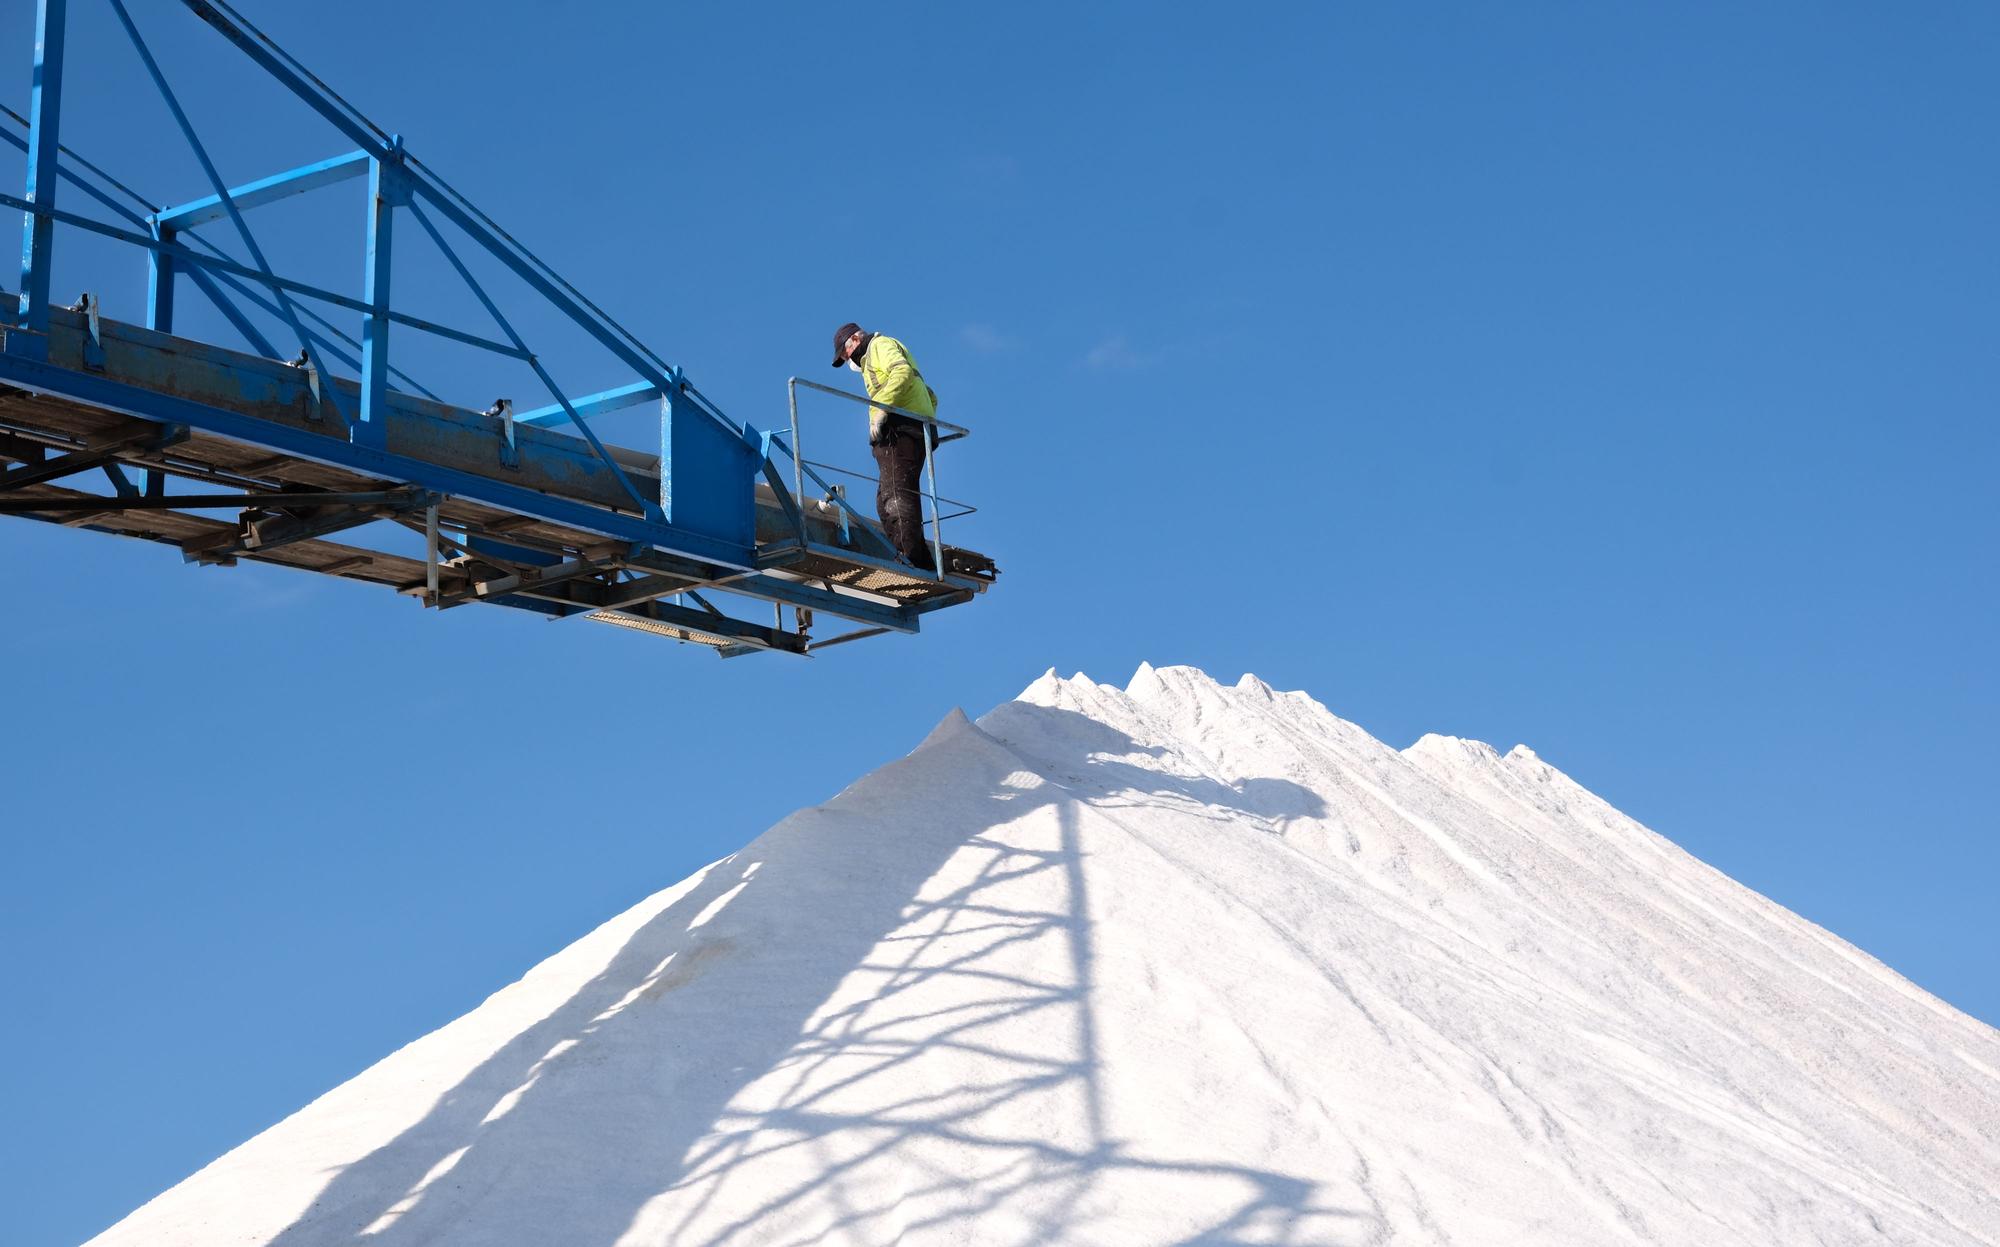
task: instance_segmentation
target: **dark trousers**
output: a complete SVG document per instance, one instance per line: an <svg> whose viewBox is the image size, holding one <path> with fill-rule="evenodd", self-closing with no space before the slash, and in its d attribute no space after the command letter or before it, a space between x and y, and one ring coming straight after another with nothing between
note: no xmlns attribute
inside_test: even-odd
<svg viewBox="0 0 2000 1247"><path fill-rule="evenodd" d="M870 446L878 469L877 512L890 543L916 567L933 571L934 562L924 531L921 495L921 482L925 453L922 426L910 421L895 421L889 426L885 442Z"/></svg>

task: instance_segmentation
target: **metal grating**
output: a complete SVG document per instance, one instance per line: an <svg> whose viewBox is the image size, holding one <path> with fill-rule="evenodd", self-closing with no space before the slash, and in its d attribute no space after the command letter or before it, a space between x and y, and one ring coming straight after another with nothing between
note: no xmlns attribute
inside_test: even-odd
<svg viewBox="0 0 2000 1247"><path fill-rule="evenodd" d="M679 626L620 612L606 611L595 611L584 615L587 619L670 639L722 649L739 644L738 640L700 632Z"/></svg>

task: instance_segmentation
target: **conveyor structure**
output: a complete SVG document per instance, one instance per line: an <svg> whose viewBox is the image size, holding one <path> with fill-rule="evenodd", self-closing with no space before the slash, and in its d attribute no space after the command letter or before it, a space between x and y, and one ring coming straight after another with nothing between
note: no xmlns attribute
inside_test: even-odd
<svg viewBox="0 0 2000 1247"><path fill-rule="evenodd" d="M26 193L0 201L25 213L21 287L0 330L0 513L162 543L199 565L263 562L387 587L440 609L476 603L611 623L735 655L772 650L797 653L884 633L915 633L924 614L975 599L998 574L990 558L944 542L944 524L970 510L937 495L934 449L923 500L936 571L913 568L800 447L798 388L840 393L794 378L787 426L769 432L731 421L676 368L662 360L221 0L177 0L355 145L354 152L235 186L225 184L122 0L106 0L207 177L203 196L171 207L152 204L59 143L67 0L38 0L34 79L25 136L0 129L26 155ZM264 203L363 175L369 179L362 293L349 295L276 273L245 215ZM580 328L636 380L591 396L568 397L446 237L451 233L483 250L563 320ZM536 409L458 407L431 395L390 362L391 330L470 345L527 367L553 401ZM65 307L50 300L56 228L110 238L145 256L149 277L145 325L112 320L91 295ZM433 242L498 329L478 334L408 314L390 303L392 239L413 226ZM208 298L245 341L238 349L175 335L175 295L188 289ZM659 409L657 453L609 445L590 426L596 416L641 403ZM963 427L934 421L932 447L965 437ZM276 348L277 332L296 340L295 352Z"/></svg>

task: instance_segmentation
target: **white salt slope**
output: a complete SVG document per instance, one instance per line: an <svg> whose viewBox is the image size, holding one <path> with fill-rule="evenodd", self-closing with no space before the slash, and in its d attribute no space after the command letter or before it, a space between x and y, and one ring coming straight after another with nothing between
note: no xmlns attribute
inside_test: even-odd
<svg viewBox="0 0 2000 1247"><path fill-rule="evenodd" d="M2000 1035L1625 818L1529 752L1434 736L1398 753L1301 694L1142 666L1127 690L1048 675L974 725L955 713L917 750L572 945L460 1020L410 1045L160 1196L94 1241L105 1245L1011 1243L2000 1243Z"/></svg>

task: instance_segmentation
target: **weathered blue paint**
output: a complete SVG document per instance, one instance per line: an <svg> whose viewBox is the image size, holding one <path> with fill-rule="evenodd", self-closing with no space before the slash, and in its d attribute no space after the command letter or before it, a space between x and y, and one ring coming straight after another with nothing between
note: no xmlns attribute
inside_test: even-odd
<svg viewBox="0 0 2000 1247"><path fill-rule="evenodd" d="M699 533L485 478L396 450L399 445L421 450L432 442L439 430L423 430L401 439L391 427L389 451L356 445L341 438L73 370L14 354L14 347L25 335L8 335L6 352L0 352L0 381L150 420L183 424L302 457L540 517L569 526L727 566L749 569L755 557L748 544L719 541ZM524 458L532 448L523 444Z"/></svg>
<svg viewBox="0 0 2000 1247"><path fill-rule="evenodd" d="M734 431L712 418L679 392L677 369L661 399L660 506L668 523L727 541L748 544L754 540L754 478L762 465L755 430Z"/></svg>

